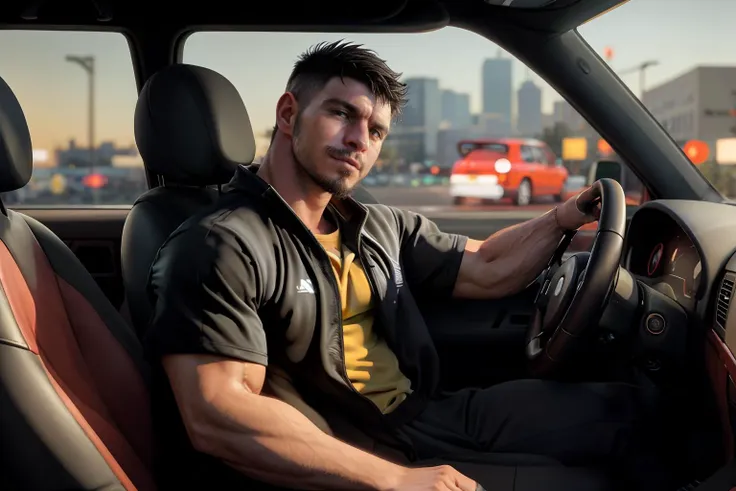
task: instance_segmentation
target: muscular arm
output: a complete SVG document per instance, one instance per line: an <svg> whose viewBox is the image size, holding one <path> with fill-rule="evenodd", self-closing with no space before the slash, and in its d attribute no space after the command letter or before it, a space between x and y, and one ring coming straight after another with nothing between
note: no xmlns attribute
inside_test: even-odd
<svg viewBox="0 0 736 491"><path fill-rule="evenodd" d="M163 361L190 439L197 450L221 459L247 476L275 485L298 489L378 490L391 489L404 473L404 468L359 450L336 439L319 430L311 421L291 406L278 400L260 395L265 376L265 366L206 355L168 355Z"/></svg>
<svg viewBox="0 0 736 491"><path fill-rule="evenodd" d="M457 297L470 298L500 298L519 292L528 285L542 272L560 241L565 230L573 230L598 218L600 213L600 196L598 187L590 187L578 195L569 199L557 208L539 217L504 229L494 234L484 241L468 240L455 284L453 295Z"/></svg>
<svg viewBox="0 0 736 491"><path fill-rule="evenodd" d="M563 230L558 226L553 213L548 213L534 219L503 229L492 235L484 241L468 239L453 294L457 297L468 298L501 298L519 292L535 279L546 265L563 235Z"/></svg>

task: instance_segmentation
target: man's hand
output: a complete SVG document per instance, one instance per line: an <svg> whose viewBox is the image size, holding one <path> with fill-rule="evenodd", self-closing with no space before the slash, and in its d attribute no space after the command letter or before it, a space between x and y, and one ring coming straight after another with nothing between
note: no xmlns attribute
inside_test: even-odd
<svg viewBox="0 0 736 491"><path fill-rule="evenodd" d="M391 491L483 491L483 488L474 481L460 473L452 467L447 465L432 467L407 469L396 485L391 488Z"/></svg>
<svg viewBox="0 0 736 491"><path fill-rule="evenodd" d="M557 223L559 227L565 230L576 230L585 224L593 222L599 219L600 215L600 192L598 187L593 186L586 189L577 195L569 199L557 208L556 215Z"/></svg>

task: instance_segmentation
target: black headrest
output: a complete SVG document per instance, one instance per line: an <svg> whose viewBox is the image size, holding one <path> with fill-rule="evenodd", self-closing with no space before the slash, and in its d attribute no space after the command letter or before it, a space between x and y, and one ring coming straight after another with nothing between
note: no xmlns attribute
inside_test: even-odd
<svg viewBox="0 0 736 491"><path fill-rule="evenodd" d="M135 137L140 154L148 169L164 176L165 181L191 185L209 185L227 183L232 177L237 165L251 163L255 154L255 141L249 117L243 101L236 89L226 78L218 73L203 67L179 64L170 66L153 75L146 83L139 96L135 112Z"/></svg>
<svg viewBox="0 0 736 491"><path fill-rule="evenodd" d="M12 90L1 77L0 79L0 192L7 192L22 188L27 184L31 177L33 168L33 158L32 143L28 126L25 116L18 100Z"/></svg>

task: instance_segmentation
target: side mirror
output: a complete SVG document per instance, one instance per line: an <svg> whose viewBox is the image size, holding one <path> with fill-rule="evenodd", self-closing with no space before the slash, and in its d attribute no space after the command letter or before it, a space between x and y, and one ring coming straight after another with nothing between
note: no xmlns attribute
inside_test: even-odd
<svg viewBox="0 0 736 491"><path fill-rule="evenodd" d="M610 178L615 180L623 186L624 173L624 169L622 164L616 161L606 160L600 160L593 163L592 164L589 170L588 177L588 185L592 185L596 181L603 178Z"/></svg>

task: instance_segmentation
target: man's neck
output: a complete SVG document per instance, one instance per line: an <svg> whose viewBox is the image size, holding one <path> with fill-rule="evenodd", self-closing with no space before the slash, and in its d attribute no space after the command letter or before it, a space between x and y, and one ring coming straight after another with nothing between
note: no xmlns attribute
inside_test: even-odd
<svg viewBox="0 0 736 491"><path fill-rule="evenodd" d="M334 225L328 220L324 219L324 212L331 199L332 195L319 188L308 176L304 176L302 171L290 152L281 152L277 150L278 145L272 145L263 159L257 173L261 178L274 188L310 231L322 234L331 232L335 230Z"/></svg>

